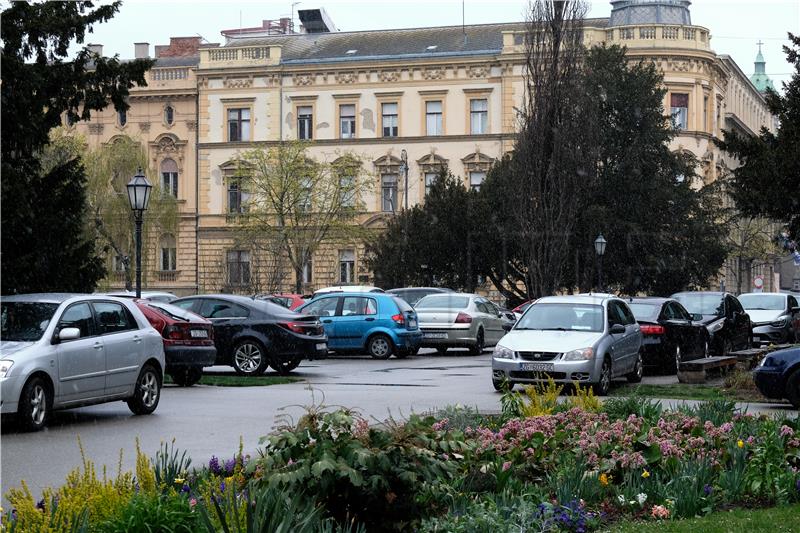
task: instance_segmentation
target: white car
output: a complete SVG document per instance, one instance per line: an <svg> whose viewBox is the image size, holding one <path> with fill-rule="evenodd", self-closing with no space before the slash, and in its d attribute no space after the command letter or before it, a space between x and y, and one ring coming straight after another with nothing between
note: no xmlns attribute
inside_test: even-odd
<svg viewBox="0 0 800 533"><path fill-rule="evenodd" d="M132 300L101 295L47 294L29 294L4 297L0 305L2 325L0 348L0 409L3 415L14 413L23 429L38 430L44 427L52 410L69 408L123 399L134 414L150 414L157 408L160 397L165 361L162 337L151 325Z"/></svg>
<svg viewBox="0 0 800 533"><path fill-rule="evenodd" d="M373 292L381 293L385 292L384 290L373 286L364 286L354 285L350 286L344 285L346 286L336 286L326 287L318 290L313 293L313 297L323 294L338 292L355 292L362 293L360 292L368 293Z"/></svg>
<svg viewBox="0 0 800 533"><path fill-rule="evenodd" d="M642 333L631 311L622 299L606 295L576 295L540 298L528 308L509 333L502 338L495 347L492 360L492 382L495 389L500 390L518 383L533 383L551 378L556 382L591 384L599 395L607 394L613 377L626 376L630 382L640 382L643 374L642 347Z"/></svg>

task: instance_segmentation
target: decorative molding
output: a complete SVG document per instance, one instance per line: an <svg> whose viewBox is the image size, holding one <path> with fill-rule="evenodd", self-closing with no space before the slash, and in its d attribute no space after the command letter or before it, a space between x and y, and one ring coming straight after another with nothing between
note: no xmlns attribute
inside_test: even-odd
<svg viewBox="0 0 800 533"><path fill-rule="evenodd" d="M385 83L389 83L399 81L400 77L400 72L397 70L382 70L379 77L380 81Z"/></svg>
<svg viewBox="0 0 800 533"><path fill-rule="evenodd" d="M353 84L358 81L358 77L357 73L350 71L352 72L337 72L335 76L336 82L340 84Z"/></svg>
<svg viewBox="0 0 800 533"><path fill-rule="evenodd" d="M444 79L446 74L445 68L432 67L424 69L422 75L424 80L437 80Z"/></svg>
<svg viewBox="0 0 800 533"><path fill-rule="evenodd" d="M316 76L313 74L304 74L295 74L293 77L293 85L304 86L313 85L315 81Z"/></svg>
<svg viewBox="0 0 800 533"><path fill-rule="evenodd" d="M318 96L319 95L288 95L289 99L294 102L296 101L300 102L309 101L313 101L317 100Z"/></svg>
<svg viewBox="0 0 800 533"><path fill-rule="evenodd" d="M332 95L334 99L347 99L351 100L353 99L357 100L361 97L361 93L349 93L347 94L334 94Z"/></svg>
<svg viewBox="0 0 800 533"><path fill-rule="evenodd" d="M483 88L463 88L463 92L468 95L484 95L488 94L492 92L494 88L492 87L485 87Z"/></svg>
<svg viewBox="0 0 800 533"><path fill-rule="evenodd" d="M486 77L489 73L489 68L485 66L481 65L476 65L474 66L470 66L467 70L467 76L470 78L481 78Z"/></svg>
<svg viewBox="0 0 800 533"><path fill-rule="evenodd" d="M89 132L93 134L102 134L104 127L104 125L100 123L94 123L88 125Z"/></svg>
<svg viewBox="0 0 800 533"><path fill-rule="evenodd" d="M225 103L250 103L255 102L256 98L254 97L239 97L235 98L220 98L220 102Z"/></svg>
<svg viewBox="0 0 800 533"><path fill-rule="evenodd" d="M149 122L141 122L140 124L139 122L139 127L140 131L145 132L145 133L150 131L151 123Z"/></svg>
<svg viewBox="0 0 800 533"><path fill-rule="evenodd" d="M391 91L387 92L375 92L374 94L376 98L390 98L401 97L404 93L404 91Z"/></svg>
<svg viewBox="0 0 800 533"><path fill-rule="evenodd" d="M448 89L438 89L436 90L420 90L419 89L418 94L422 96L443 96L447 94L448 93Z"/></svg>
<svg viewBox="0 0 800 533"><path fill-rule="evenodd" d="M185 122L186 126L189 131L195 131L197 127L197 121L191 120Z"/></svg>
<svg viewBox="0 0 800 533"><path fill-rule="evenodd" d="M223 81L224 88L231 88L235 89L242 88L248 88L252 87L253 83L253 77L239 78L233 78L225 77Z"/></svg>

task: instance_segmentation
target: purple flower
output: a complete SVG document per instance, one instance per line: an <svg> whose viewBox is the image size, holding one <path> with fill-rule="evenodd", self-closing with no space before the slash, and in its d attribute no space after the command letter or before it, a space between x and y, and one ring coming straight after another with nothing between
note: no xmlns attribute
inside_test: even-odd
<svg viewBox="0 0 800 533"><path fill-rule="evenodd" d="M227 461L226 460L225 465L224 464L226 474L230 475L233 474L236 463L235 459L231 459Z"/></svg>
<svg viewBox="0 0 800 533"><path fill-rule="evenodd" d="M214 474L220 474L221 470L218 458L216 456L212 456L210 460L209 461L209 470Z"/></svg>
<svg viewBox="0 0 800 533"><path fill-rule="evenodd" d="M38 501L36 505L36 508L43 511L45 510L45 503L44 499L42 499Z"/></svg>
<svg viewBox="0 0 800 533"><path fill-rule="evenodd" d="M713 491L712 485L706 484L703 489L706 496L710 496Z"/></svg>
<svg viewBox="0 0 800 533"><path fill-rule="evenodd" d="M225 488L226 486L224 481L223 480L220 484L220 491L223 492L225 491Z"/></svg>
<svg viewBox="0 0 800 533"><path fill-rule="evenodd" d="M190 492L190 488L188 484L184 484L181 489L181 492L184 493L188 493Z"/></svg>

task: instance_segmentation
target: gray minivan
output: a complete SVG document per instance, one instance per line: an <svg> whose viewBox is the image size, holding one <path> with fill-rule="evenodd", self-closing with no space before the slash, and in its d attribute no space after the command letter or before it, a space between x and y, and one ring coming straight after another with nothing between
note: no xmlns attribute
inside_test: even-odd
<svg viewBox="0 0 800 533"><path fill-rule="evenodd" d="M150 324L131 299L99 295L80 295L55 293L5 296L0 303L2 327L0 333L0 410L3 415L15 414L20 425L27 430L38 430L44 427L52 410L69 408L123 399L134 414L151 414L159 403L165 362L162 337Z"/></svg>

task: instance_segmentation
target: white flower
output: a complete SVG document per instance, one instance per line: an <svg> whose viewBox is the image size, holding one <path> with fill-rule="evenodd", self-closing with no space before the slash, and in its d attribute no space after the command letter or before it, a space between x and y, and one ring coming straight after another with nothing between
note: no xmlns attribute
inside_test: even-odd
<svg viewBox="0 0 800 533"><path fill-rule="evenodd" d="M645 493L639 493L636 497L636 499L640 506L644 504L647 499L647 494Z"/></svg>
<svg viewBox="0 0 800 533"><path fill-rule="evenodd" d="M454 458L459 459L459 460L464 458L464 456L460 454L456 453L454 453L452 454Z"/></svg>
<svg viewBox="0 0 800 533"><path fill-rule="evenodd" d="M489 466L488 464L484 464L480 469L480 472L484 474L485 474L488 472Z"/></svg>
<svg viewBox="0 0 800 533"><path fill-rule="evenodd" d="M620 504L621 505L625 505L626 501L624 495L618 495L618 497L617 498Z"/></svg>

